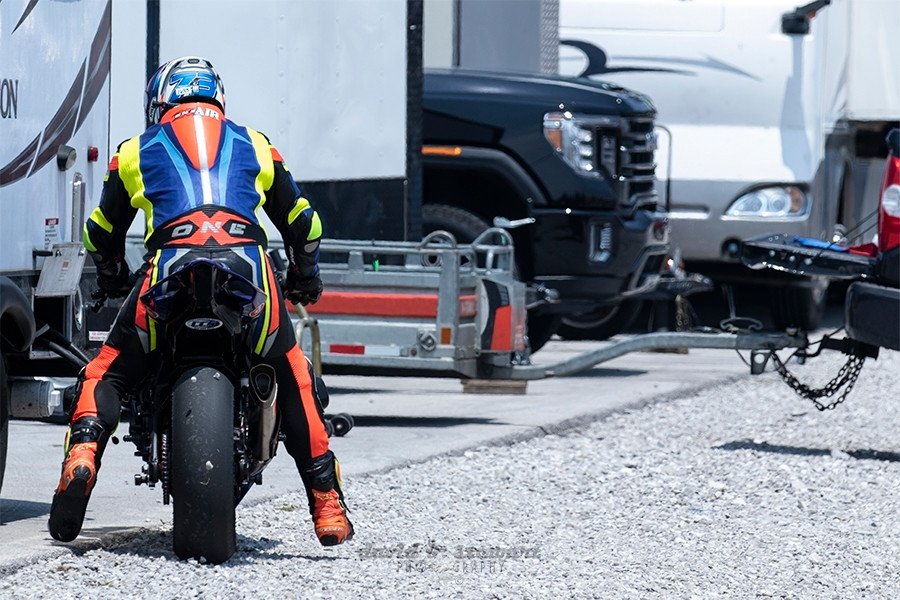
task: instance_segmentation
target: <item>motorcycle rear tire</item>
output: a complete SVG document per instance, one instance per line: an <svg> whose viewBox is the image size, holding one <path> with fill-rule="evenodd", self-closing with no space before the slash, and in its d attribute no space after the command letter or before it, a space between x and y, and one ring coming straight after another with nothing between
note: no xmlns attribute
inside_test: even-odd
<svg viewBox="0 0 900 600"><path fill-rule="evenodd" d="M213 564L221 564L235 553L234 452L234 387L225 375L212 367L197 367L187 371L179 377L172 391L171 490L173 502L173 544L176 555L182 559L194 559Z"/></svg>

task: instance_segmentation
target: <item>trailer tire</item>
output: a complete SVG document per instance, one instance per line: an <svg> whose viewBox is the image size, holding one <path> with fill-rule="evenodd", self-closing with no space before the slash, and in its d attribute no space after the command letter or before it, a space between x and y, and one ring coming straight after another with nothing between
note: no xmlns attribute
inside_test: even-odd
<svg viewBox="0 0 900 600"><path fill-rule="evenodd" d="M0 357L0 489L1 491L4 477L7 457L9 426L9 418L10 414L9 405L10 400L9 395L9 389L6 372L5 360Z"/></svg>
<svg viewBox="0 0 900 600"><path fill-rule="evenodd" d="M440 230L448 231L461 243L470 243L480 234L491 226L480 217L463 209L454 206L439 204L423 204L422 209L422 218L423 234L427 235L433 231ZM539 314L529 310L527 320L527 335L531 352L537 352L556 332L561 320L560 315L550 314ZM520 271L517 266L513 274L517 279Z"/></svg>

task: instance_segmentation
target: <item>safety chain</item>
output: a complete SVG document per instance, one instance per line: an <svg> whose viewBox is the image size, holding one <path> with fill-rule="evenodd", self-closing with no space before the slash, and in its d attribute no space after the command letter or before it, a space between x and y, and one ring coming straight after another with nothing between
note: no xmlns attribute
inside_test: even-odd
<svg viewBox="0 0 900 600"><path fill-rule="evenodd" d="M675 299L676 315L675 313L676 331L689 331L693 325L693 320L691 317L692 308L688 299L681 295L676 295Z"/></svg>
<svg viewBox="0 0 900 600"><path fill-rule="evenodd" d="M785 365L773 351L771 355L774 360L777 371L785 382L799 395L812 401L816 408L820 411L831 410L844 401L855 385L865 361L865 357L851 354L836 376L823 387L818 389L811 388L801 382L787 370ZM847 386L837 399L827 404L820 403L818 398L830 397L837 393L843 386Z"/></svg>

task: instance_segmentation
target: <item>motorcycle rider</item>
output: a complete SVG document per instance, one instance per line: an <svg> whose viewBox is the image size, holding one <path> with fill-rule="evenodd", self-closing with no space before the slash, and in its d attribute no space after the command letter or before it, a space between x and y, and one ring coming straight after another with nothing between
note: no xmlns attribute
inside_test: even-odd
<svg viewBox="0 0 900 600"><path fill-rule="evenodd" d="M280 154L264 135L226 119L224 86L212 64L202 57L187 56L164 63L147 83L144 106L147 128L142 134L121 143L111 160L103 185L100 202L84 226L84 244L97 267L99 287L111 296L127 296L104 345L81 375L77 403L67 435L61 477L54 495L48 525L53 538L67 543L79 534L105 446L119 422L121 402L151 371L156 342L155 325L138 299L141 293L202 251L247 276L269 295L267 311L256 322L253 359L274 367L278 385L277 405L286 449L295 462L306 490L316 535L323 546L336 545L350 539L355 531L346 514L338 463L331 451L310 367L293 334L287 310L265 251L266 236L256 213L261 206L282 235L289 260L284 295L289 301L305 304L317 302L324 287L318 275L319 242L322 232L320 218L301 193ZM135 285L125 261L125 236L139 208L144 211L146 256Z"/></svg>

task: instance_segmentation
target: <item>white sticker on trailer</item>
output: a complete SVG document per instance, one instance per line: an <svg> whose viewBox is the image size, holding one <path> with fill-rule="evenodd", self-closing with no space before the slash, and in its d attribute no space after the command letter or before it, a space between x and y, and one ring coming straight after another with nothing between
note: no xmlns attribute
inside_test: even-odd
<svg viewBox="0 0 900 600"><path fill-rule="evenodd" d="M59 241L59 218L45 218L44 237L44 249L48 249L53 244Z"/></svg>
<svg viewBox="0 0 900 600"><path fill-rule="evenodd" d="M392 345L365 345L365 355L372 356L400 356L401 354L400 347Z"/></svg>
<svg viewBox="0 0 900 600"><path fill-rule="evenodd" d="M105 342L109 334L109 331L92 331L94 330L88 332L88 337L89 341L94 342Z"/></svg>

